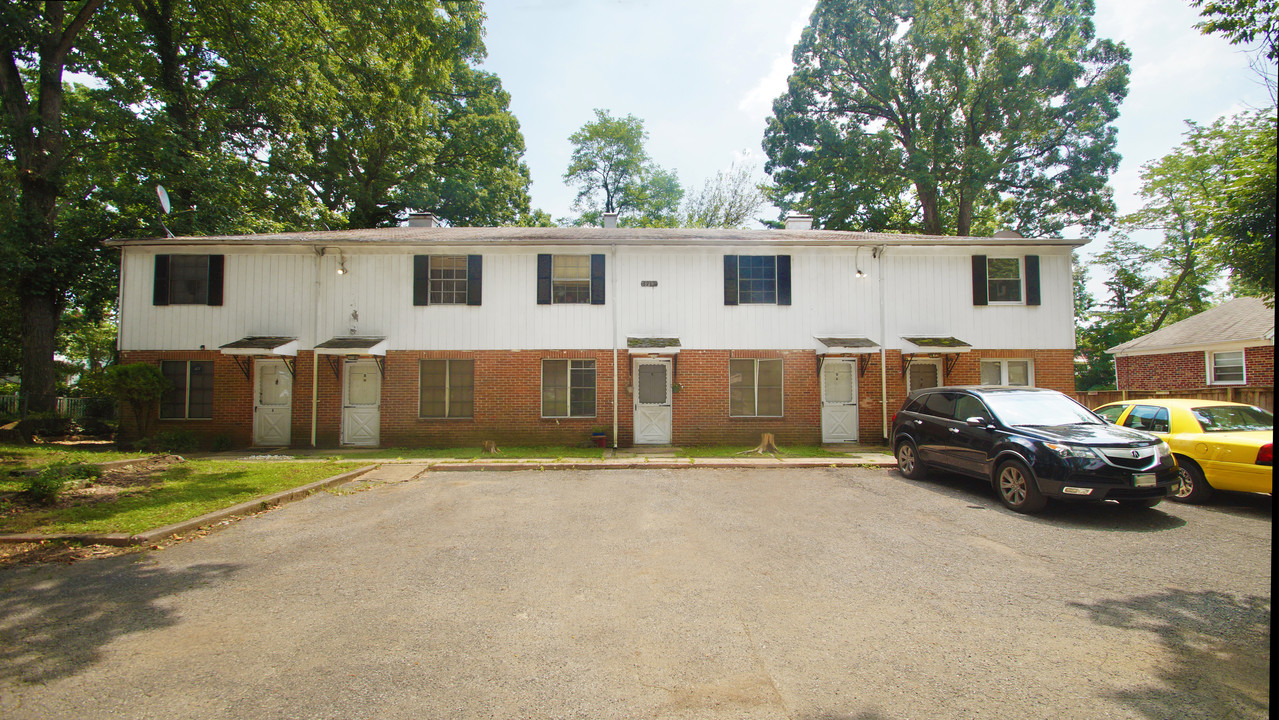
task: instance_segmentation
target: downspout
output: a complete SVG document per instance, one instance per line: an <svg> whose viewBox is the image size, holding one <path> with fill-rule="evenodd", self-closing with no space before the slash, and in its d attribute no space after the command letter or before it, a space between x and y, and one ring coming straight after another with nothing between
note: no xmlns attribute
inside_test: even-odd
<svg viewBox="0 0 1279 720"><path fill-rule="evenodd" d="M315 304L313 320L312 357L313 355L310 434L311 447L315 448L317 444L318 385L318 354L317 349L319 334L319 321L321 302L320 273L324 248L319 248L316 252L314 268Z"/></svg>
<svg viewBox="0 0 1279 720"><path fill-rule="evenodd" d="M615 242L611 245L612 263L612 272L608 274L614 278L613 303L613 323L612 334L613 356L613 440L612 447L616 451L618 447L619 417L618 403L619 399L619 353L618 330L618 319L620 300L620 282L618 281L619 269L617 261L617 246Z"/></svg>
<svg viewBox="0 0 1279 720"><path fill-rule="evenodd" d="M882 436L885 442L890 442L888 420L888 410L886 352L887 337L886 332L886 313L885 290L887 282L883 258L885 248L881 245L876 252L879 287L880 333L880 343L881 405Z"/></svg>

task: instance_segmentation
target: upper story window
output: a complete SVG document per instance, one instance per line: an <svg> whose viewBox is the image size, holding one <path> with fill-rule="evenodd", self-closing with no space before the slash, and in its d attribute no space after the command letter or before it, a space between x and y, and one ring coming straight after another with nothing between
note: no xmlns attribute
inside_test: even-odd
<svg viewBox="0 0 1279 720"><path fill-rule="evenodd" d="M173 255L155 255L153 305L202 305L219 306L223 304L224 255L212 255L171 254Z"/></svg>
<svg viewBox="0 0 1279 720"><path fill-rule="evenodd" d="M160 370L170 384L170 389L162 396L160 406L160 418L165 419L212 419L213 389L213 363L209 361L162 361Z"/></svg>
<svg viewBox="0 0 1279 720"><path fill-rule="evenodd" d="M1008 304L1020 304L1036 306L1041 304L1040 289L1040 264L1038 255L1014 256L997 256L973 255L972 259L973 305Z"/></svg>
<svg viewBox="0 0 1279 720"><path fill-rule="evenodd" d="M1211 375L1210 384L1245 384L1245 367L1243 351L1231 351L1229 352L1210 352L1210 367Z"/></svg>
<svg viewBox="0 0 1279 720"><path fill-rule="evenodd" d="M601 254L539 254L537 260L538 288L537 304L586 304L601 305L605 303L605 256Z"/></svg>
<svg viewBox="0 0 1279 720"><path fill-rule="evenodd" d="M791 305L791 259L789 255L724 255L724 305L755 304Z"/></svg>
<svg viewBox="0 0 1279 720"><path fill-rule="evenodd" d="M415 306L438 305L482 305L482 255L419 255L414 257L413 301Z"/></svg>

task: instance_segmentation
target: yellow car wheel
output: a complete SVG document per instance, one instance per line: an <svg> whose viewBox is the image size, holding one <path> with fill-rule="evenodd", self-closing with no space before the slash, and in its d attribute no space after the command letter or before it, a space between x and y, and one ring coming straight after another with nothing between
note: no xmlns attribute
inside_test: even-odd
<svg viewBox="0 0 1279 720"><path fill-rule="evenodd" d="M1205 502L1213 494L1213 489L1206 480L1201 469L1194 461L1178 455L1177 460L1179 468L1180 482L1171 498L1175 501L1196 504Z"/></svg>

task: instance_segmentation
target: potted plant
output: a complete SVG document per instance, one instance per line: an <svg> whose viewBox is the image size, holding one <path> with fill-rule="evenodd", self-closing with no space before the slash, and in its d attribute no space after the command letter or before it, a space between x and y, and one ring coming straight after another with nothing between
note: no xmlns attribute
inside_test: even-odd
<svg viewBox="0 0 1279 720"><path fill-rule="evenodd" d="M592 428L592 440L596 447L606 447L608 438L607 427L602 425L598 425Z"/></svg>

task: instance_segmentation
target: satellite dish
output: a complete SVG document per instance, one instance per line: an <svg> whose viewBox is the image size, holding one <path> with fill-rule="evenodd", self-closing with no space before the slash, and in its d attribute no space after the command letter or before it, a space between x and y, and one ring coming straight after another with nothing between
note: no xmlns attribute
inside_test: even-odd
<svg viewBox="0 0 1279 720"><path fill-rule="evenodd" d="M166 189L161 185L156 185L156 191L162 208L165 214L169 214L171 210L171 203Z"/></svg>

